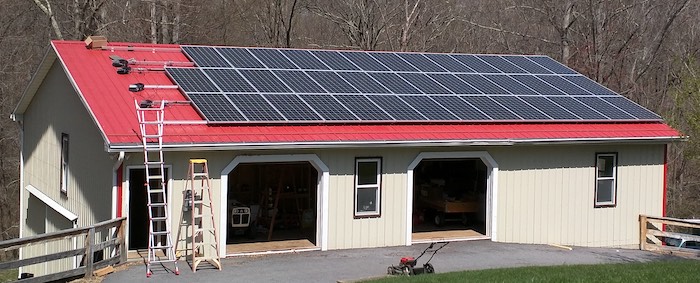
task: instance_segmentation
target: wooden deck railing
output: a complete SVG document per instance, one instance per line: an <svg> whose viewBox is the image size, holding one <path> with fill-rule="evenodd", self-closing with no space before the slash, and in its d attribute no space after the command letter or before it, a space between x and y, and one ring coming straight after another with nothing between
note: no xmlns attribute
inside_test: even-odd
<svg viewBox="0 0 700 283"><path fill-rule="evenodd" d="M120 263L125 263L127 259L127 254L125 242L125 231L126 217L110 220L87 227L69 229L50 233L4 241L0 242L0 251L7 251L22 248L26 248L43 244L49 242L64 239L84 238L84 246L77 248L34 257L21 259L0 263L0 270L11 269L68 258L81 257L80 267L72 269L21 280L21 282L46 282L82 276L87 277L92 277L94 271L103 267ZM104 241L96 242L95 235L100 232L109 237ZM95 253L102 251L102 259L98 261L94 260Z"/></svg>
<svg viewBox="0 0 700 283"><path fill-rule="evenodd" d="M684 241L691 241L700 242L700 235L696 235L692 230L700 230L700 223L686 220L666 217L657 217L640 215L640 249L644 250L683 254L693 256L700 256L700 250L681 247L668 243L672 241L679 244Z"/></svg>

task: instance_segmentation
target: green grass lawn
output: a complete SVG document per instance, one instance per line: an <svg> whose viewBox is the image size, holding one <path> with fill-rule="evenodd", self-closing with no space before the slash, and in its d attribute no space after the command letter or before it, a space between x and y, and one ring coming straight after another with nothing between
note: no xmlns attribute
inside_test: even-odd
<svg viewBox="0 0 700 283"><path fill-rule="evenodd" d="M9 270L0 270L0 283L2 283L16 281L18 276L18 270L16 269L13 269Z"/></svg>
<svg viewBox="0 0 700 283"><path fill-rule="evenodd" d="M409 277L395 276L366 282L380 283L401 282L512 282L633 282L700 282L700 261L694 260L679 260L677 261L669 261L646 263L587 265L578 265L516 268L482 270L446 273L426 274Z"/></svg>

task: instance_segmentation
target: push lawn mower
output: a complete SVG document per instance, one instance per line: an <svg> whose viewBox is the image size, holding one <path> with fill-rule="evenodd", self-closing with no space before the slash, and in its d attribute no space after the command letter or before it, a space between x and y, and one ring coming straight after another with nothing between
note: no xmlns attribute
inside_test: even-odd
<svg viewBox="0 0 700 283"><path fill-rule="evenodd" d="M387 271L389 275L407 275L405 276L416 275L426 273L434 273L435 271L433 265L429 263L438 251L447 245L450 242L438 242L436 243L431 243L419 256L415 258L411 257L405 257L401 258L399 265L393 265L388 267ZM424 267L416 267L418 259L429 251L433 253L423 266ZM435 248L436 244L440 247Z"/></svg>

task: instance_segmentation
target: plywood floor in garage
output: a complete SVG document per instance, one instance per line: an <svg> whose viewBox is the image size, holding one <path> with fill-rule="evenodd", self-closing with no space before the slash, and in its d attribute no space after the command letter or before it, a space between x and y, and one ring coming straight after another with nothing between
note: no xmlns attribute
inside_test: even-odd
<svg viewBox="0 0 700 283"><path fill-rule="evenodd" d="M227 244L226 249L226 255L234 255L250 253L256 253L275 252L284 251L307 250L320 249L308 240L304 239L298 240L289 240L279 241L261 242L249 243L231 244Z"/></svg>
<svg viewBox="0 0 700 283"><path fill-rule="evenodd" d="M480 233L474 230L468 229L470 230L452 230L442 231L420 232L412 233L412 242L424 242L437 241L458 240L462 240L483 239L487 238L486 235Z"/></svg>

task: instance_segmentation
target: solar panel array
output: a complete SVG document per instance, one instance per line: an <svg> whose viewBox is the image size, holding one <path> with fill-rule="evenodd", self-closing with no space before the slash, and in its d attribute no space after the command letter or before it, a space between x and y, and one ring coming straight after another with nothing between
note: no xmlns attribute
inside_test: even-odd
<svg viewBox="0 0 700 283"><path fill-rule="evenodd" d="M600 121L661 120L659 116L546 56L485 55L310 50L188 46L181 48L196 64L196 68L166 68L167 73L176 82L207 120L212 123L283 122L315 123L320 122L411 122L486 121Z"/></svg>

